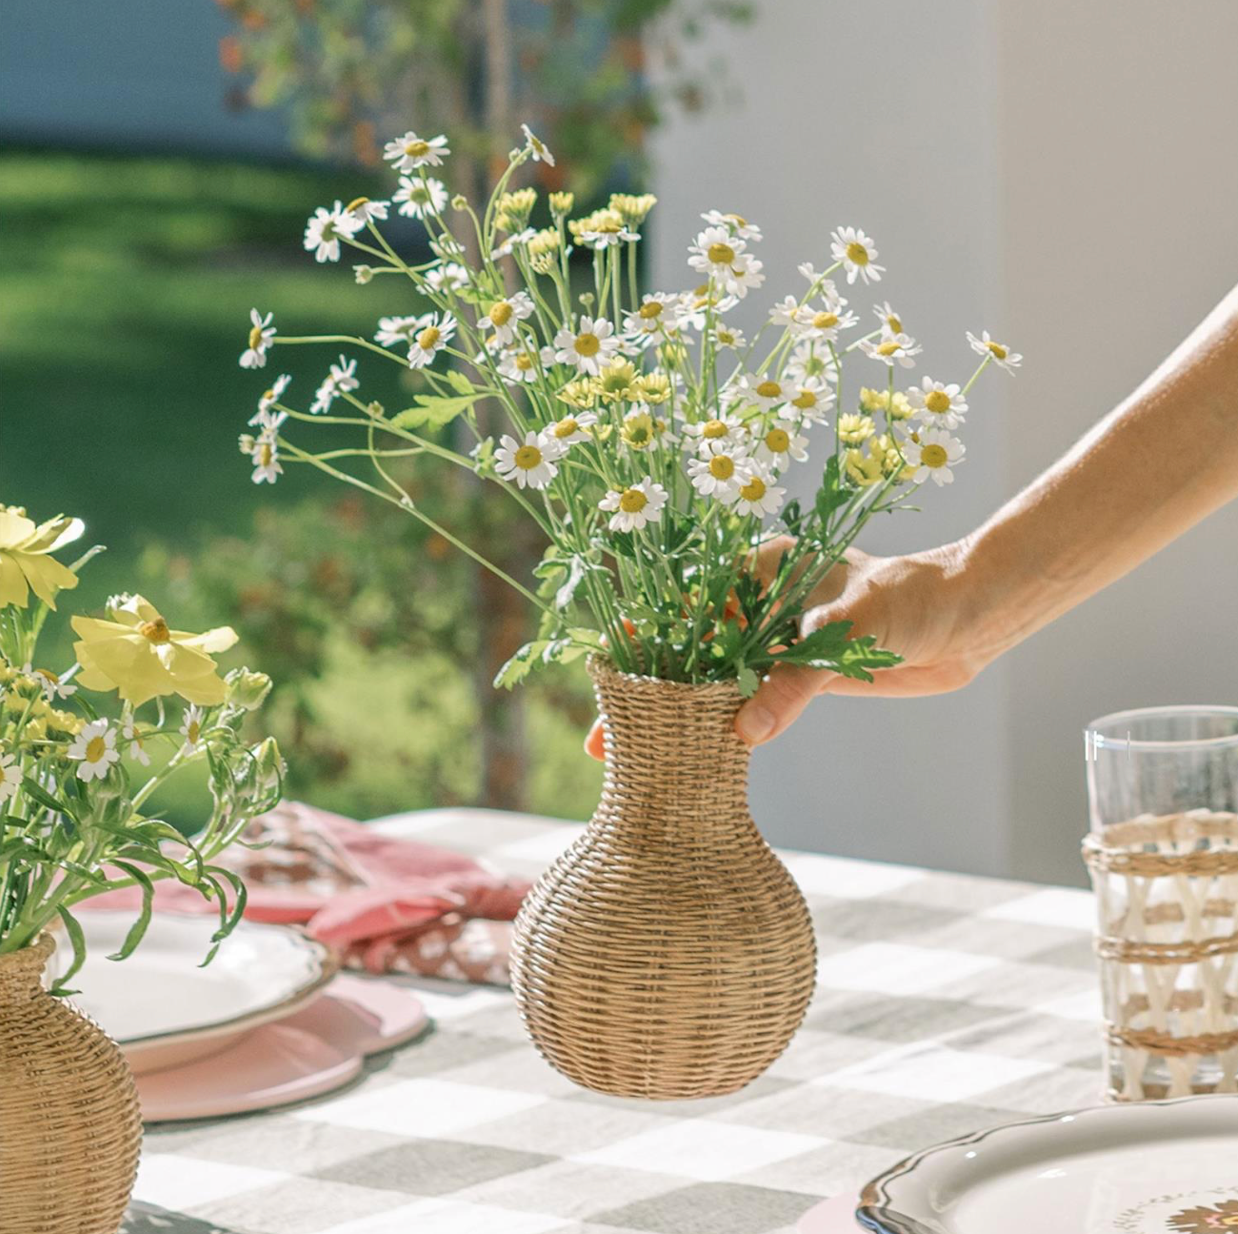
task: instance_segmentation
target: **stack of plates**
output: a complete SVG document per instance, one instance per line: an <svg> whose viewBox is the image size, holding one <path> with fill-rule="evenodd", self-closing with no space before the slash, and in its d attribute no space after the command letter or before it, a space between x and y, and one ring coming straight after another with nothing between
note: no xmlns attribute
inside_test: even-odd
<svg viewBox="0 0 1238 1234"><path fill-rule="evenodd" d="M157 913L140 947L122 964L105 959L119 948L132 919L129 913L98 911L80 914L88 949L88 961L72 981L75 1002L119 1042L136 1076L146 1121L208 1117L266 1108L317 1096L348 1083L361 1071L364 1056L408 1041L424 1029L427 1017L412 993L388 983L336 974L337 964L329 950L293 928L242 921L207 968L200 967L217 924L216 917ZM59 963L68 963L62 945Z"/></svg>

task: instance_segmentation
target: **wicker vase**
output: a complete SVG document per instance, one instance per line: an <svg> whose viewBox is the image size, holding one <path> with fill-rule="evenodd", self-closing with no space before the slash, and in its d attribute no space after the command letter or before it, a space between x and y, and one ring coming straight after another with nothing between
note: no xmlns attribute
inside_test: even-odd
<svg viewBox="0 0 1238 1234"><path fill-rule="evenodd" d="M40 979L56 944L46 935L22 951L0 955L0 1230L5 1234L115 1234L120 1228L136 1176L142 1132L137 1093L131 1073L116 1044L69 1003L46 992Z"/></svg>
<svg viewBox="0 0 1238 1234"><path fill-rule="evenodd" d="M697 686L619 673L608 661L594 656L589 666L606 732L606 776L601 802L585 832L532 888L515 923L511 978L520 1012L534 1043L551 1064L581 1086L615 1095L670 1099L720 1095L739 1089L761 1074L787 1046L803 1017L814 987L815 948L808 909L793 879L762 838L748 813L746 790L749 752L731 728L741 697L732 682Z"/></svg>

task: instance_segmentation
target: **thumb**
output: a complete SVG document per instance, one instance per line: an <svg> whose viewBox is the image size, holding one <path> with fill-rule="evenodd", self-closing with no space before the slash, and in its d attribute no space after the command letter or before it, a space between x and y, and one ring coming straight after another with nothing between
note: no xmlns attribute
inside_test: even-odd
<svg viewBox="0 0 1238 1234"><path fill-rule="evenodd" d="M736 717L736 732L748 745L757 745L776 738L798 717L816 695L825 691L836 674L795 665L777 665L754 696L741 707Z"/></svg>

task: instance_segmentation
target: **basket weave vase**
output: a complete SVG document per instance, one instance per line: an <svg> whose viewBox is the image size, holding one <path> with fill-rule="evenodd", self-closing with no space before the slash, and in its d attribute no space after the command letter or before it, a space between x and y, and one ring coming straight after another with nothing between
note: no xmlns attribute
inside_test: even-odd
<svg viewBox="0 0 1238 1234"><path fill-rule="evenodd" d="M748 812L746 788L749 753L731 727L741 699L735 684L684 685L619 672L607 661L594 656L588 664L606 732L606 775L601 802L586 831L530 890L514 926L511 981L523 1020L537 1048L554 1067L582 1086L613 1095L663 1099L707 1097L736 1091L760 1075L786 1047L802 1020L814 987L815 948L808 909L793 879L759 834Z"/></svg>
<svg viewBox="0 0 1238 1234"><path fill-rule="evenodd" d="M120 1050L103 1031L66 1001L49 995L40 980L55 943L45 934L22 951L0 955L0 1230L5 1234L117 1234L136 1178L142 1129L135 1083Z"/></svg>

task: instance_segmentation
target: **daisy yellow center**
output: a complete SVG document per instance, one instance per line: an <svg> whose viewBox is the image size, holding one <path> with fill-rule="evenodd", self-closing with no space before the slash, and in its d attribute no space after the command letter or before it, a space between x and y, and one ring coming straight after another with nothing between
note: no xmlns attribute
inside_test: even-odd
<svg viewBox="0 0 1238 1234"><path fill-rule="evenodd" d="M35 675L41 677L51 685L57 685L59 682L59 677L53 671L42 668L37 668L33 671Z"/></svg>
<svg viewBox="0 0 1238 1234"><path fill-rule="evenodd" d="M941 414L948 412L951 408L951 400L949 395L940 390L933 390L925 396L925 408L931 412Z"/></svg>
<svg viewBox="0 0 1238 1234"><path fill-rule="evenodd" d="M362 206L368 204L371 199L363 196L355 199L348 204L346 208L346 213L350 213Z"/></svg>
<svg viewBox="0 0 1238 1234"><path fill-rule="evenodd" d="M933 443L924 446L921 451L921 463L925 466L932 468L939 468L944 466L948 460L947 450L939 444Z"/></svg>
<svg viewBox="0 0 1238 1234"><path fill-rule="evenodd" d="M839 318L837 314L829 311L820 311L815 314L812 320L812 326L817 329L823 330L835 327L839 324Z"/></svg>
<svg viewBox="0 0 1238 1234"><path fill-rule="evenodd" d="M533 150L540 155L544 153L546 149L542 141L530 133L529 144Z"/></svg>
<svg viewBox="0 0 1238 1234"><path fill-rule="evenodd" d="M515 367L522 372L527 372L533 368L533 361L531 356L527 353L519 353L515 358Z"/></svg>
<svg viewBox="0 0 1238 1234"><path fill-rule="evenodd" d="M1008 354L1008 349L1004 346L996 342L990 341L987 346L992 355L999 360L1005 360Z"/></svg>
<svg viewBox="0 0 1238 1234"><path fill-rule="evenodd" d="M898 316L894 314L888 314L884 319L887 327L895 333L903 333L903 324Z"/></svg>
<svg viewBox="0 0 1238 1234"><path fill-rule="evenodd" d="M430 152L431 148L430 144L423 140L415 140L405 144L404 148L404 152L407 156L415 158L423 157Z"/></svg>
<svg viewBox="0 0 1238 1234"><path fill-rule="evenodd" d="M502 327L510 320L513 314L513 307L508 301L500 301L491 305L488 316L492 324L497 327Z"/></svg>
<svg viewBox="0 0 1238 1234"><path fill-rule="evenodd" d="M254 326L249 333L249 347L252 351L258 349L262 341L263 331L261 326Z"/></svg>
<svg viewBox="0 0 1238 1234"><path fill-rule="evenodd" d="M782 388L779 382L771 380L764 380L755 387L755 391L758 396L762 398L771 399L778 398L782 393Z"/></svg>
<svg viewBox="0 0 1238 1234"><path fill-rule="evenodd" d="M621 511L631 514L638 513L644 509L648 503L648 498L644 492L635 488L629 488L623 492L618 503Z"/></svg>
<svg viewBox="0 0 1238 1234"><path fill-rule="evenodd" d="M428 188L424 185L417 185L410 189L408 193L408 197L409 201L416 204L423 205L429 202L431 196Z"/></svg>
<svg viewBox="0 0 1238 1234"><path fill-rule="evenodd" d="M193 720L187 725L186 734L188 741L193 744L196 744L199 738L201 730L199 721Z"/></svg>
<svg viewBox="0 0 1238 1234"><path fill-rule="evenodd" d="M896 340L888 340L877 347L877 353L882 356L887 357L894 355L901 350L901 346Z"/></svg>
<svg viewBox="0 0 1238 1234"><path fill-rule="evenodd" d="M719 242L710 245L707 251L708 260L713 264L730 265L734 260L736 255L732 246Z"/></svg>
<svg viewBox="0 0 1238 1234"><path fill-rule="evenodd" d="M788 450L790 442L789 434L784 429L774 428L769 431L765 438L765 444L773 453L784 453Z"/></svg>
<svg viewBox="0 0 1238 1234"><path fill-rule="evenodd" d="M99 735L90 739L86 745L85 754L85 761L92 763L98 762L104 755L106 751L106 742L104 738Z"/></svg>
<svg viewBox="0 0 1238 1234"><path fill-rule="evenodd" d="M765 496L767 487L762 479L755 476L740 488L740 494L743 499L750 502L758 501Z"/></svg>
<svg viewBox="0 0 1238 1234"><path fill-rule="evenodd" d="M269 442L262 442L258 449L258 456L261 467L269 467L272 463L274 459L274 450ZM151 641L160 641L152 639Z"/></svg>
<svg viewBox="0 0 1238 1234"><path fill-rule="evenodd" d="M261 401L264 403L272 403L277 397L274 389L272 388L263 393Z"/></svg>
<svg viewBox="0 0 1238 1234"><path fill-rule="evenodd" d="M437 326L428 326L419 332L416 338L417 346L424 351L433 351L439 343L441 336L441 332Z"/></svg>
<svg viewBox="0 0 1238 1234"><path fill-rule="evenodd" d="M735 468L733 459L725 455L716 455L709 461L709 473L715 478L721 480L728 480L733 476Z"/></svg>
<svg viewBox="0 0 1238 1234"><path fill-rule="evenodd" d="M847 258L855 265L860 266L865 266L869 263L870 257L867 248L856 240L847 245L845 250Z"/></svg>
<svg viewBox="0 0 1238 1234"><path fill-rule="evenodd" d="M641 305L638 311L638 316L647 321L656 319L663 313L663 304L657 301L648 301Z"/></svg>
<svg viewBox="0 0 1238 1234"><path fill-rule="evenodd" d="M573 417L566 417L555 425L553 432L555 437L560 439L569 437L578 431L578 421Z"/></svg>
<svg viewBox="0 0 1238 1234"><path fill-rule="evenodd" d="M817 402L817 395L811 390L802 390L792 402L793 406L801 410L810 409L816 406Z"/></svg>
<svg viewBox="0 0 1238 1234"><path fill-rule="evenodd" d="M536 446L525 445L518 448L514 455L514 462L517 467L524 470L532 470L541 464L543 457L542 453Z"/></svg>
<svg viewBox="0 0 1238 1234"><path fill-rule="evenodd" d="M152 644L165 644L171 641L171 635L165 620L161 615L151 620L141 623L138 628L140 633Z"/></svg>
<svg viewBox="0 0 1238 1234"><path fill-rule="evenodd" d="M575 352L582 357L589 358L597 355L600 349L600 341L596 335L589 333L578 335L574 344Z"/></svg>
<svg viewBox="0 0 1238 1234"><path fill-rule="evenodd" d="M712 419L707 421L702 430L702 437L714 440L724 438L728 432L728 426L722 421L718 419Z"/></svg>
<svg viewBox="0 0 1238 1234"><path fill-rule="evenodd" d="M736 227L747 227L747 221L745 217L732 213L723 216Z"/></svg>
<svg viewBox="0 0 1238 1234"><path fill-rule="evenodd" d="M717 342L723 345L730 345L735 342L736 336L730 331L725 329L717 330Z"/></svg>

